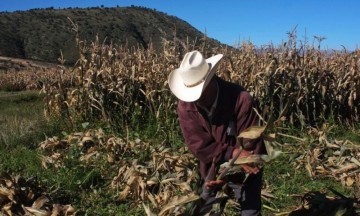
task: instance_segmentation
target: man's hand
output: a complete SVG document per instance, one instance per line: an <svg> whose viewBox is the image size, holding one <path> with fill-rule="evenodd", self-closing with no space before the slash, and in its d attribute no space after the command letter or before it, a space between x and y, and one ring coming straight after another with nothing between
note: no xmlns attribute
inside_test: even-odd
<svg viewBox="0 0 360 216"><path fill-rule="evenodd" d="M208 190L211 190L219 188L223 186L226 182L223 180L212 180L207 182L206 181L205 185Z"/></svg>
<svg viewBox="0 0 360 216"><path fill-rule="evenodd" d="M240 165L246 173L253 174L257 174L259 172L259 168L257 167L252 167L246 164L242 164ZM253 154L253 152L252 151L248 151L243 149L244 150L241 150L239 157L246 157ZM239 150L240 149L236 148L233 150L232 157L234 158L237 154Z"/></svg>

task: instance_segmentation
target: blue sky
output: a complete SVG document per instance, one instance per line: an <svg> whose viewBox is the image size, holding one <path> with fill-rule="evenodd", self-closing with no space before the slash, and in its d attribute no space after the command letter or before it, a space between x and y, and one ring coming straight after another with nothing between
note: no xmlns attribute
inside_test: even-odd
<svg viewBox="0 0 360 216"><path fill-rule="evenodd" d="M26 10L34 8L43 8L52 7L56 8L79 7L91 7L104 5L106 7L136 5L158 10L177 17L186 21L200 31L206 33L210 37L230 45L234 45L248 39L257 46L266 45L271 42L276 45L280 44L287 39L287 32L291 31L296 26L298 41L304 41L306 36L310 44L314 43L317 47L317 41L314 42L314 35L327 37L321 44L322 48L335 49L342 49L342 44L349 50L353 50L360 47L360 16L358 15L360 6L360 1L356 0L287 0L201 0L97 0L0 0L0 11L5 11Z"/></svg>

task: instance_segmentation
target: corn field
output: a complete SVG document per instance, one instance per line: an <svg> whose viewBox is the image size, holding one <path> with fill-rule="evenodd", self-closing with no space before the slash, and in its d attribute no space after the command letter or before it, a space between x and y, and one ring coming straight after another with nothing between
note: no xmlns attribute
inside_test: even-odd
<svg viewBox="0 0 360 216"><path fill-rule="evenodd" d="M0 72L0 85L15 86L17 90L40 88L44 96L46 113L49 117L58 116L72 124L80 122L99 122L107 123L120 131L128 130L128 126L136 125L156 124L157 130L169 135L178 124L175 113L177 101L168 88L167 81L168 74L178 67L185 53L195 49L199 50L207 57L221 52L225 56L220 65L217 75L227 80L244 86L254 97L260 109L260 115L265 119L275 116L283 115L282 122L291 126L311 127L310 140L298 139L301 143L310 143L313 147L294 161L296 168L304 167L311 178L320 175L332 177L347 187L359 188L360 181L358 170L360 153L357 145L349 141L331 140L326 137L329 128L324 123L329 122L349 126L359 120L359 106L360 82L359 78L360 50L352 52L343 51L325 52L316 47L306 46L297 47L294 37L281 47L268 46L257 49L252 43L244 43L236 49L226 47L210 48L204 39L196 46L191 43L177 40L163 42L163 50L159 51L151 47L146 50L139 48L128 48L102 42L97 38L89 45L77 38L80 57L75 66L70 69L64 66L65 59L60 57L58 70L42 75L48 71L37 72L28 71L23 77L21 71ZM94 177L109 180L109 190L116 192L115 201L120 202L128 202L143 207L149 216L156 212L160 215L184 213L186 207L178 205L199 199L194 192L199 179L196 169L196 159L183 147L174 153L168 143L155 145L139 140L130 140L106 133L102 128L69 134L63 138L51 137L39 144L43 169L61 169L74 151L81 167L96 167L98 163L108 164L112 171L116 168L117 174L108 177L109 169L100 170ZM28 193L23 193L17 188L24 188L16 179L4 174L0 179L1 188L0 195L4 212L39 212L42 208L42 213L57 215L72 215L75 211L71 205L61 205L52 201L51 196L41 196L41 190L28 187L27 191L38 191L36 196L29 197ZM316 199L315 194L308 194L302 207L308 206L312 198ZM145 151L149 159L144 161L137 160ZM264 190L263 198L272 195ZM25 199L15 199L13 194ZM22 201L27 205L19 205Z"/></svg>
<svg viewBox="0 0 360 216"><path fill-rule="evenodd" d="M150 118L169 125L175 116L176 98L172 96L167 85L168 74L178 66L184 54L189 51L196 49L200 50L207 57L219 53L223 53L225 57L220 64L217 75L229 81L241 84L254 96L264 117L279 114L287 102L291 104L285 116L288 124L305 127L309 125L318 126L325 122L330 121L343 125L351 125L359 119L360 87L360 51L349 52L345 49L341 51L326 52L316 48L304 45L298 48L295 40L290 36L287 45L277 48L271 45L259 49L250 43L244 43L237 49L226 47L211 48L206 45L206 38L199 47L189 43L176 40L164 42L163 50L159 52L151 47L147 50L136 48L130 49L101 43L97 37L89 46L77 39L79 48L80 58L72 70L62 69L58 75L58 81L44 83L42 90L46 96L47 114L52 115L62 115L71 121L80 120L101 120L109 123L114 126L123 127L133 121L144 122ZM73 84L70 88L68 78Z"/></svg>
<svg viewBox="0 0 360 216"><path fill-rule="evenodd" d="M59 70L55 64L44 63L40 62L35 62L29 61L25 59L17 59L6 57L0 57L0 90L13 91L34 90L38 90L42 88L42 86L46 84L51 85L56 85L57 82L59 82ZM71 82L71 77L64 77L63 81L63 85L68 86L74 85Z"/></svg>

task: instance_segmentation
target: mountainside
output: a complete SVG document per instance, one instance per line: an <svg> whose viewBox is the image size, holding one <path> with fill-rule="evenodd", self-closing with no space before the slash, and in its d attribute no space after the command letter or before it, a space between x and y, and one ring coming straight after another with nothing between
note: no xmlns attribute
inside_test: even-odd
<svg viewBox="0 0 360 216"><path fill-rule="evenodd" d="M113 8L88 8L82 9L78 8L58 9L49 8L45 9L33 9L28 11L6 12L0 12L0 56L30 59L48 62L56 62L62 51L68 63L72 63L76 61L78 57L78 53L75 41L75 33L72 29L72 25L68 17L78 26L80 39L89 43L95 39L97 33L101 42L105 40L105 42L130 47L137 46L148 48L150 41L156 50L161 48L163 39L169 40L173 40L175 35L180 40L199 41L204 35L185 21L158 11L141 7L117 7ZM217 40L209 39L210 46L216 46L220 44Z"/></svg>

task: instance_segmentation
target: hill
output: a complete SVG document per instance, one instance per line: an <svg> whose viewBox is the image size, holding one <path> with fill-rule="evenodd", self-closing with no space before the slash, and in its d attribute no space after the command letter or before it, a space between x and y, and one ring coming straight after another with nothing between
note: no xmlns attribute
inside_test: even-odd
<svg viewBox="0 0 360 216"><path fill-rule="evenodd" d="M68 63L73 63L77 60L78 56L75 40L75 33L72 28L69 18L78 26L80 38L88 43L94 40L97 33L100 40L105 42L129 47L138 46L148 49L150 42L155 49L161 49L163 40L173 40L175 35L181 41L189 40L191 42L200 40L205 35L188 23L176 17L168 15L162 12L142 7L121 7L107 8L97 7L95 8L79 8L57 9L52 8L42 9L34 9L27 11L5 12L0 13L0 55L10 57L43 61L48 62L56 62L62 49L64 56ZM216 46L220 44L217 40L209 39L209 45Z"/></svg>

